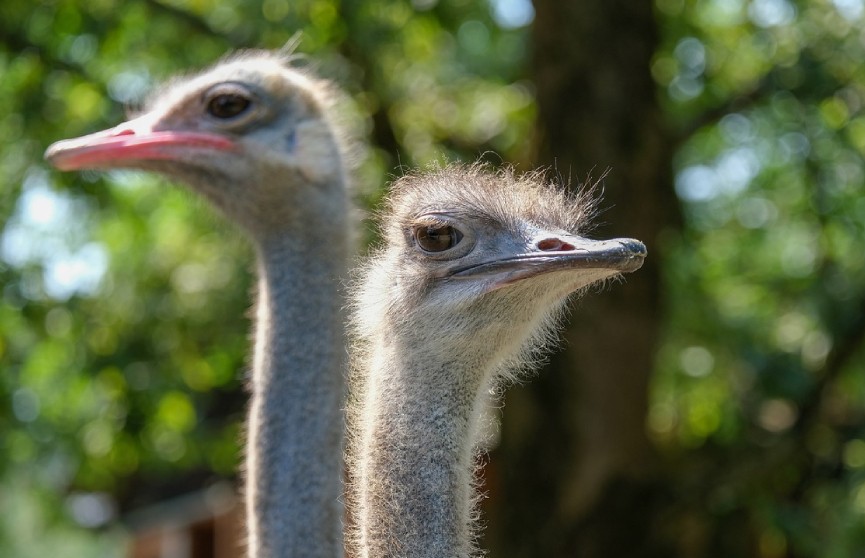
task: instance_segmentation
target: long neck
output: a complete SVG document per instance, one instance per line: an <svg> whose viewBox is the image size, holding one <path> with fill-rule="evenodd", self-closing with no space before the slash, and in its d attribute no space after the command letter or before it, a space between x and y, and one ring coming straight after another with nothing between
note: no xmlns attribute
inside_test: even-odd
<svg viewBox="0 0 865 558"><path fill-rule="evenodd" d="M373 343L365 375L360 409L352 419L357 422L353 443L355 525L360 558L383 558L466 557L473 554L474 460L479 411L489 373L481 366L456 365L434 356L419 354L411 347L401 349L395 342L384 336Z"/></svg>
<svg viewBox="0 0 865 558"><path fill-rule="evenodd" d="M331 234L325 241L315 238L316 228L310 226L305 233L292 231L257 242L259 277L246 470L247 514L250 558L296 557L333 558L343 555L342 522L342 458L345 356L340 287L346 268L348 235Z"/></svg>

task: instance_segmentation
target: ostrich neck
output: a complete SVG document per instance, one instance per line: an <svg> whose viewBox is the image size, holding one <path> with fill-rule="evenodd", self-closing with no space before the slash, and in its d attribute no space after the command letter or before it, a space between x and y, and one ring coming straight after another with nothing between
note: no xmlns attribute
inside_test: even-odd
<svg viewBox="0 0 865 558"><path fill-rule="evenodd" d="M475 446L480 405L487 400L482 397L489 373L484 367L460 365L418 353L417 348L401 351L385 338L374 344L370 357L372 365L366 378L360 430L355 451L358 536L361 558L381 558L466 557L473 554L474 542L473 526Z"/></svg>
<svg viewBox="0 0 865 558"><path fill-rule="evenodd" d="M341 310L340 282L345 272L347 250L339 236L331 236L323 247L321 239L311 238L315 227L302 227L300 231L286 231L256 243L258 255L258 286L246 473L249 556L253 558L297 557L337 557L343 555L342 532L342 409L345 356Z"/></svg>

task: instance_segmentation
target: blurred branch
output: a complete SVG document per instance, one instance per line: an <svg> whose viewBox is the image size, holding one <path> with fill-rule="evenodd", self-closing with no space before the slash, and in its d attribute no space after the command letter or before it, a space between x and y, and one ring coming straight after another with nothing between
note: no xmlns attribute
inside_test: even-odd
<svg viewBox="0 0 865 558"><path fill-rule="evenodd" d="M809 394L806 400L801 403L799 415L793 427L789 432L789 438L793 443L785 453L789 463L799 462L798 480L785 495L793 502L802 502L817 478L836 478L839 473L840 464L837 459L827 461L816 458L807 445L808 433L820 419L826 393L856 353L865 343L865 296L859 302L855 320L833 346L829 353L823 366L818 372L819 380Z"/></svg>
<svg viewBox="0 0 865 558"><path fill-rule="evenodd" d="M353 38L365 35L361 33L355 33L350 30L360 26L357 2L340 2L338 9L349 29L339 47L340 54L355 67L362 69L362 75L361 86L363 90L379 94L375 86L375 81L372 76L373 69L379 67L368 53L373 50L357 43ZM373 144L381 148L384 152L398 156L401 146L397 138L393 124L387 111L387 107L384 103L380 103L377 109L371 116L373 124L372 139Z"/></svg>
<svg viewBox="0 0 865 558"><path fill-rule="evenodd" d="M826 392L844 369L848 362L865 343L865 298L858 300L856 317L847 329L838 339L830 351L823 366L817 373L819 380L805 401L800 405L800 413L795 427L797 431L804 432L818 420L820 414L823 398Z"/></svg>
<svg viewBox="0 0 865 558"><path fill-rule="evenodd" d="M160 12L169 17L182 22L189 27L201 34L206 35L226 41L233 50L244 46L244 41L236 34L225 34L215 29L205 20L197 15L170 5L164 4L156 0L140 0L147 6L156 12Z"/></svg>
<svg viewBox="0 0 865 558"><path fill-rule="evenodd" d="M823 368L821 381L825 383L833 381L840 373L851 358L856 352L865 342L865 297L859 303L859 308L857 314L857 318L846 333L834 347L827 357L826 363Z"/></svg>
<svg viewBox="0 0 865 558"><path fill-rule="evenodd" d="M843 370L848 362L865 342L865 296L855 305L858 309L853 320L843 332L835 335L836 340L828 354L822 367L816 373L818 381L801 406L796 426L800 432L804 432L819 419L824 395ZM810 158L805 162L806 177L811 183L812 203L816 209L815 214L824 237L830 224L828 200L830 196L826 191L826 183L818 179L820 168L817 162ZM824 251L821 259L817 276L820 284L826 284L834 262ZM833 298L827 292L828 298Z"/></svg>
<svg viewBox="0 0 865 558"><path fill-rule="evenodd" d="M771 82L768 75L755 87L746 93L733 97L725 103L715 107L707 109L680 131L676 132L674 140L677 146L692 136L699 130L704 127L715 123L727 114L744 111L756 105L768 95L773 89L769 84Z"/></svg>
<svg viewBox="0 0 865 558"><path fill-rule="evenodd" d="M400 145L395 133L394 128L386 109L380 106L372 116L373 126L373 133L372 138L374 143L388 154L397 154L400 150ZM372 84L365 79L363 84L364 90L370 90Z"/></svg>
<svg viewBox="0 0 865 558"><path fill-rule="evenodd" d="M393 124L388 113L387 108L382 102L371 116L373 123L372 142L386 153L396 156L400 151L401 145L397 138ZM364 49L346 39L340 47L340 52L350 63L362 68L368 69L373 67L367 57L359 53L364 52ZM362 90L375 92L375 85L370 76L371 71L367 70L363 72Z"/></svg>

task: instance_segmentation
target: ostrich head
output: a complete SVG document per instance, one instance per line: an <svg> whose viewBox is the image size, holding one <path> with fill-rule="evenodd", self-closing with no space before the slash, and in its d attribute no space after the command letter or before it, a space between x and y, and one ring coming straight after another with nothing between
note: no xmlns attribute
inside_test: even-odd
<svg viewBox="0 0 865 558"><path fill-rule="evenodd" d="M359 293L354 314L355 334L368 339L368 332L388 331L406 342L406 351L442 361L465 363L493 361L500 372L517 367L533 352L524 350L530 347L543 347L568 296L606 279L640 269L647 251L642 243L633 239L591 240L582 236L595 209L590 194L574 195L544 181L541 172L519 176L509 169L493 172L483 165L459 166L403 178L395 184L383 222L384 248L368 262L356 283Z"/></svg>
<svg viewBox="0 0 865 558"><path fill-rule="evenodd" d="M311 212L321 216L339 195L336 189L344 188L342 139L328 117L332 94L328 84L289 67L286 55L264 51L248 51L234 54L201 74L173 80L154 95L139 115L116 127L89 135L55 143L46 151L46 159L60 170L126 168L154 171L182 181L206 197L230 217L254 233L286 223L303 222L302 216Z"/></svg>

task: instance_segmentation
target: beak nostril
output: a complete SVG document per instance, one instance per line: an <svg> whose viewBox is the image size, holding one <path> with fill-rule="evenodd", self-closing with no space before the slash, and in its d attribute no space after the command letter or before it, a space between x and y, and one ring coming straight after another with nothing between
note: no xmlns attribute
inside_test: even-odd
<svg viewBox="0 0 865 558"><path fill-rule="evenodd" d="M544 251L570 251L575 249L575 247L569 243L563 242L557 238L547 238L537 242L537 249Z"/></svg>

